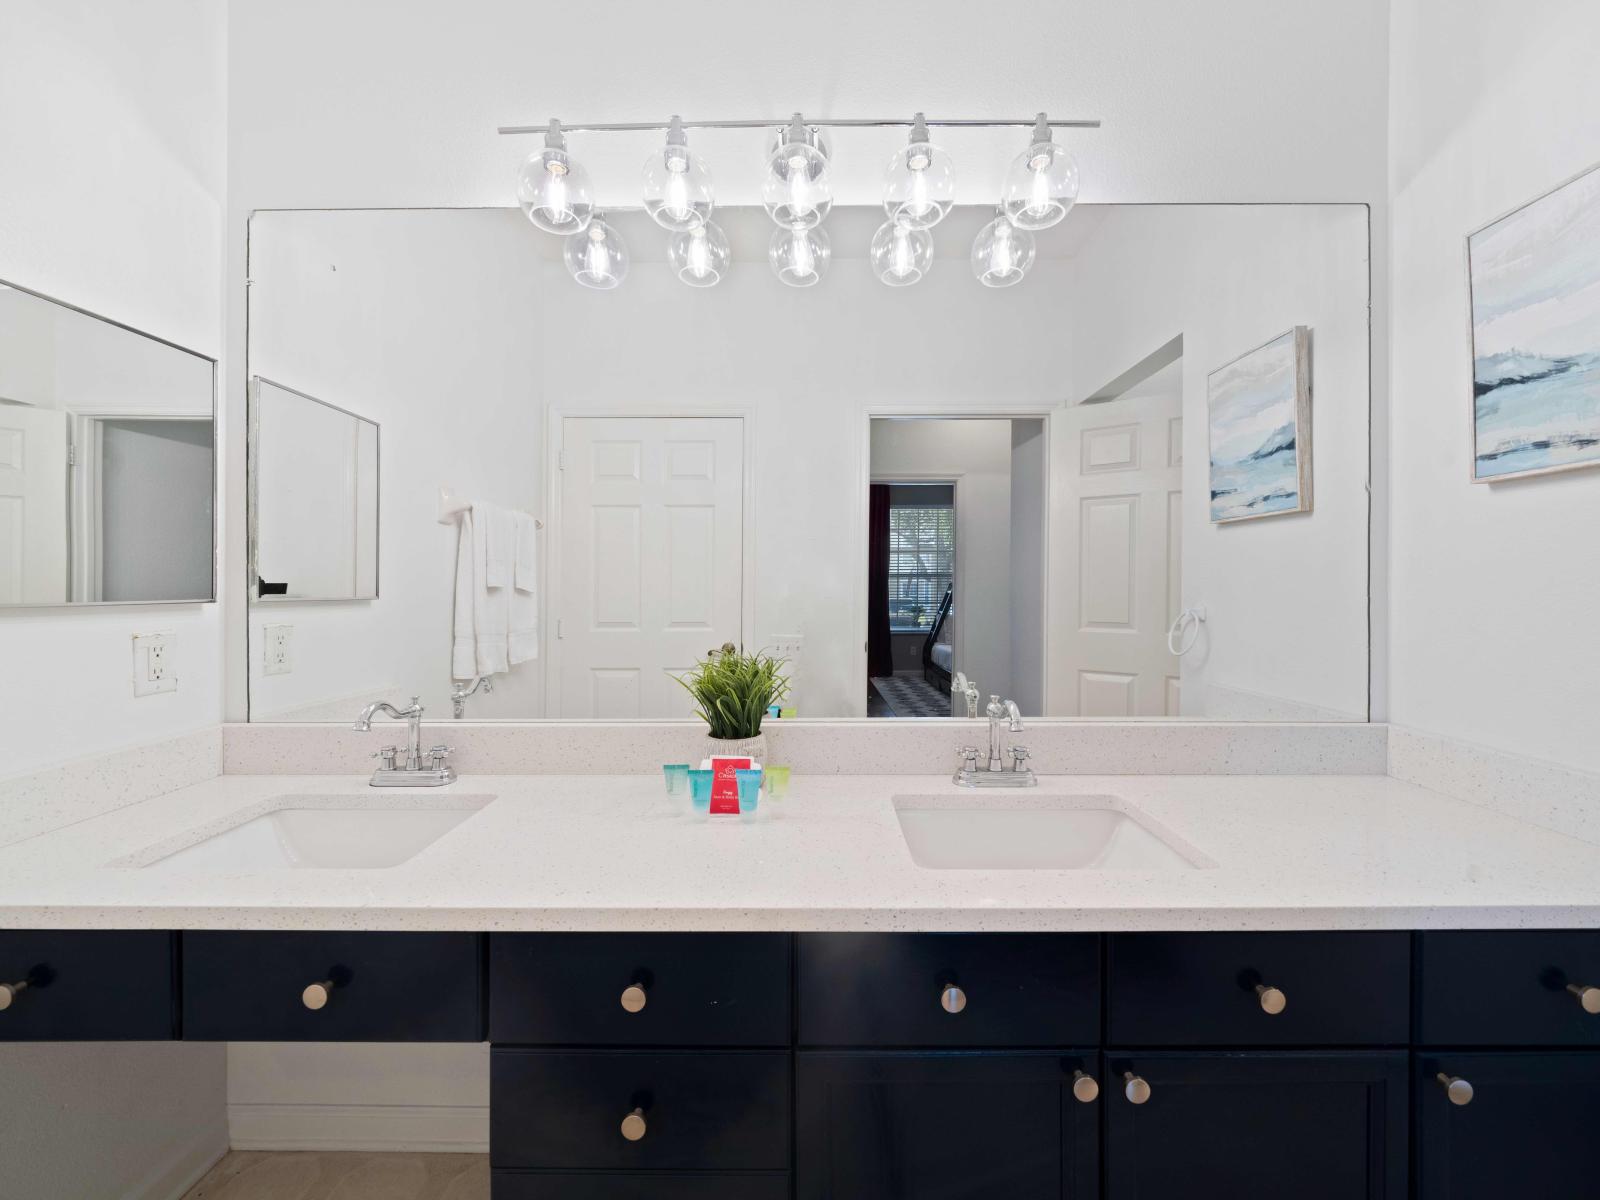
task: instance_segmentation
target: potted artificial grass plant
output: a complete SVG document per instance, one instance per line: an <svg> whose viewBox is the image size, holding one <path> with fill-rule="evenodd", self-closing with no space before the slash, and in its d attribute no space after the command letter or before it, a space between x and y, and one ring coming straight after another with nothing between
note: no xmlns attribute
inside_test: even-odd
<svg viewBox="0 0 1600 1200"><path fill-rule="evenodd" d="M694 698L697 715L707 723L712 755L748 757L764 763L767 754L761 725L770 705L780 702L790 690L782 659L762 653L744 654L728 642L699 661L686 675L674 677Z"/></svg>

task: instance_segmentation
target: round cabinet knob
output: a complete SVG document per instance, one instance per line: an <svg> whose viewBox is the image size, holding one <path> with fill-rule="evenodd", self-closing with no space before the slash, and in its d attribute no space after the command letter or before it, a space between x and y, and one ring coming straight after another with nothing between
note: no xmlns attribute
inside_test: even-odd
<svg viewBox="0 0 1600 1200"><path fill-rule="evenodd" d="M1600 987L1575 984L1567 984L1567 990L1577 998L1584 1012L1591 1015L1600 1015Z"/></svg>
<svg viewBox="0 0 1600 1200"><path fill-rule="evenodd" d="M1072 1090L1074 1098L1080 1102L1086 1104L1094 1102L1099 1096L1100 1089L1097 1081L1091 1076L1080 1069L1074 1071Z"/></svg>
<svg viewBox="0 0 1600 1200"><path fill-rule="evenodd" d="M12 983L0 984L0 1012L8 1009L18 995L29 987L28 981L23 980Z"/></svg>
<svg viewBox="0 0 1600 1200"><path fill-rule="evenodd" d="M1286 1009L1287 999L1285 993L1277 987L1261 984L1256 984L1254 990L1258 997L1261 1010L1269 1015L1279 1015Z"/></svg>
<svg viewBox="0 0 1600 1200"><path fill-rule="evenodd" d="M967 1004L967 998L963 989L952 983L941 988L940 995L940 1004L944 1011L951 1014L959 1014L964 1010Z"/></svg>
<svg viewBox="0 0 1600 1200"><path fill-rule="evenodd" d="M1435 1076L1437 1081L1444 1090L1450 1103L1459 1106L1470 1104L1474 1096L1474 1089L1470 1082L1460 1077L1440 1073Z"/></svg>
<svg viewBox="0 0 1600 1200"><path fill-rule="evenodd" d="M335 986L331 980L325 980L311 984L304 989L301 995L302 1002L307 1009L318 1012L328 1004Z"/></svg>
<svg viewBox="0 0 1600 1200"><path fill-rule="evenodd" d="M635 1107L621 1122L620 1129L623 1137L630 1142L637 1142L643 1139L647 1131L647 1124L642 1108Z"/></svg>
<svg viewBox="0 0 1600 1200"><path fill-rule="evenodd" d="M1123 1077L1125 1082L1124 1093L1128 1101L1136 1105L1141 1105L1147 1102L1151 1096L1151 1087L1145 1079L1130 1071L1124 1073Z"/></svg>
<svg viewBox="0 0 1600 1200"><path fill-rule="evenodd" d="M623 990L620 999L621 1006L627 1013L638 1013L646 1007L647 1001L646 990L642 984L634 983Z"/></svg>

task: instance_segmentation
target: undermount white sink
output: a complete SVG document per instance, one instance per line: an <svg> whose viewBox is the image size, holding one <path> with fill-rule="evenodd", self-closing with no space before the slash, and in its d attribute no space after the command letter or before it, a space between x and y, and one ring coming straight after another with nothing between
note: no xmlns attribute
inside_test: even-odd
<svg viewBox="0 0 1600 1200"><path fill-rule="evenodd" d="M1141 870L1193 869L1211 864L1191 848L1178 849L1176 839L1115 797L1096 795L1052 796L985 796L982 800L947 796L895 796L893 800L903 836L917 866L936 869Z"/></svg>
<svg viewBox="0 0 1600 1200"><path fill-rule="evenodd" d="M116 865L176 872L228 873L301 868L367 869L393 867L408 861L487 805L495 797L463 795L437 798L397 798L372 806L353 796L283 796L244 809L228 826L210 834L203 829L157 845Z"/></svg>

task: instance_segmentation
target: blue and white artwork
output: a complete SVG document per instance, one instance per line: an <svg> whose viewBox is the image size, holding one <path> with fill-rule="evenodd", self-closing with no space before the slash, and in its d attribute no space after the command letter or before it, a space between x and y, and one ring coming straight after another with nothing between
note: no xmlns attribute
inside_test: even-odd
<svg viewBox="0 0 1600 1200"><path fill-rule="evenodd" d="M1600 171L1600 166L1468 236L1474 375L1474 479L1481 482L1600 464Z"/></svg>
<svg viewBox="0 0 1600 1200"><path fill-rule="evenodd" d="M1298 326L1215 370L1208 378L1211 520L1221 523L1311 510L1309 329Z"/></svg>

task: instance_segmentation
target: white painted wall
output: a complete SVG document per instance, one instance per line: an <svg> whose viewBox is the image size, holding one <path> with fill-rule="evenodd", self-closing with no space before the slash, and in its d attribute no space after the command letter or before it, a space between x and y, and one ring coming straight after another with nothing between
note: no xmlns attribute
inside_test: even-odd
<svg viewBox="0 0 1600 1200"><path fill-rule="evenodd" d="M1464 240L1468 232L1544 192L1599 159L1600 76L1594 70L1594 47L1600 43L1600 8L1587 0L1553 0L1532 6L1505 0L1408 0L1393 7L1391 88L1392 278L1392 718L1396 723L1588 770L1600 770L1594 678L1600 663L1600 627L1593 608L1600 591L1600 539L1593 534L1600 505L1600 470L1485 486L1469 484L1471 378Z"/></svg>
<svg viewBox="0 0 1600 1200"><path fill-rule="evenodd" d="M909 481L920 477L954 481L956 489L956 565L953 638L954 668L965 673L983 693L1011 697L1013 673L1011 635L1012 422L1008 420L880 420L872 422L870 454L873 481Z"/></svg>
<svg viewBox="0 0 1600 1200"><path fill-rule="evenodd" d="M1365 719L1367 706L1368 358L1367 211L1358 205L1197 208L1161 206L1115 209L1074 262L1068 322L1073 331L1072 397L1086 398L1177 335L1183 335L1184 472L1182 593L1185 605L1205 604L1209 618L1196 651L1181 660L1183 714L1224 719ZM1206 377L1213 369L1299 323L1313 328L1314 513L1218 526L1209 522ZM1052 608L1068 594L1070 563L1052 562ZM1077 504L1063 489L1052 495L1052 519L1073 520ZM1072 678L1071 665L1052 647L1052 679ZM1055 479L1071 476L1058 444Z"/></svg>
<svg viewBox="0 0 1600 1200"><path fill-rule="evenodd" d="M0 190L0 276L214 356L219 350L226 14L206 0L156 0L135 6L5 0L0 18L0 158L7 183ZM221 616L217 605L108 610L0 612L0 657L7 680L23 682L0 697L0 727L5 729L6 771L24 771L102 749L163 737L215 723L221 718ZM133 698L131 634L164 630L179 680L177 693ZM41 704L38 688L59 685L59 700Z"/></svg>

